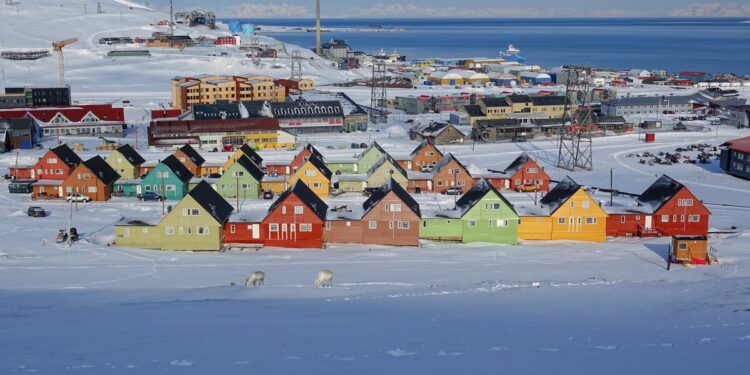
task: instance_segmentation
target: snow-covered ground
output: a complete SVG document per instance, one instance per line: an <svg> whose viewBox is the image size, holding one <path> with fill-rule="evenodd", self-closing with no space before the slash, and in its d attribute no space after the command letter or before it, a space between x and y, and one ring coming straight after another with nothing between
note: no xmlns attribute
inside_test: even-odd
<svg viewBox="0 0 750 375"><path fill-rule="evenodd" d="M693 143L718 144L750 133L722 126L718 132L659 133L655 143L645 144L635 134L594 140L594 171L569 173L554 167L558 145L550 138L521 143L451 145L442 148L473 168L502 169L523 150L539 161L555 180L567 174L583 185L608 187L610 169L614 170L615 188L638 194L664 172L687 185L712 210L711 245L718 249L721 265L665 270L666 238L617 238L605 243L529 242L514 246L425 242L419 249L335 244L324 250L263 249L257 252L197 253L169 252L111 247L113 226L122 216L152 218L161 216L162 204L117 198L107 203L79 204L72 219L83 239L69 248L52 242L58 228L66 227L71 206L60 202L32 202L27 197L8 194L7 182L0 182L0 333L0 374L29 373L158 374L185 373L346 373L369 374L473 373L574 374L692 373L747 374L750 341L750 182L722 174L716 163L643 166L629 153L668 151ZM169 100L169 79L175 75L219 72L288 74L288 68L274 69L270 60L258 69L233 57L208 56L208 51L155 51L152 59L108 60L96 40L103 36L144 36L158 29L147 25L166 15L136 7L130 10L126 1L102 1L105 14L95 14L95 2L83 16L83 1L23 1L17 15L15 7L0 6L4 47L24 48L48 46L52 40L76 36L82 40L66 49L67 75L77 100L132 100L136 108L126 110L129 123L146 120L144 107ZM405 119L429 120L441 115L409 117L395 114L388 123L365 133L304 136L329 158L349 157L360 151L346 148L350 143L377 141L393 154L407 153L417 145L389 127L406 127ZM49 58L29 64L1 61L6 85L57 83L56 60ZM304 70L324 83L355 78L356 72L341 73L317 59L305 63ZM11 165L32 163L43 151L28 150L0 156L0 175ZM334 288L313 289L312 279L323 267L334 271ZM266 287L251 289L240 287L247 275L257 269L266 272ZM145 149L145 128L139 125L139 150L148 161L164 157L165 153ZM449 206L454 198L425 194L418 197L424 205ZM459 92L451 87L417 90L389 90L389 95ZM24 211L31 204L43 206L51 215L45 218L28 218ZM370 93L365 87L345 89L357 101L366 104ZM293 152L261 152L265 160L290 160ZM98 139L64 138L68 142L82 142L92 151ZM209 161L225 161L227 153L203 153ZM243 211L268 203L242 201ZM653 88L632 88L632 94L649 93ZM85 159L97 153L87 150L80 155ZM512 201L531 198L511 194ZM336 199L355 200L362 197L346 196Z"/></svg>

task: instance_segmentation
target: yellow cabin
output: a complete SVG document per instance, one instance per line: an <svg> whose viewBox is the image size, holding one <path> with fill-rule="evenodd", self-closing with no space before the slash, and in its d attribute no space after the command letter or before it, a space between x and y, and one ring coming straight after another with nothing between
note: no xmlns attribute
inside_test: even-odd
<svg viewBox="0 0 750 375"><path fill-rule="evenodd" d="M525 210L525 213L520 213L519 238L523 240L568 240L602 242L606 241L606 220L608 215L590 195L583 188L567 176L554 187L540 202L540 206Z"/></svg>
<svg viewBox="0 0 750 375"><path fill-rule="evenodd" d="M326 166L323 161L316 157L311 157L301 166L297 170L289 179L288 186L292 186L298 180L302 180L318 197L328 197L330 190L330 184L332 173Z"/></svg>

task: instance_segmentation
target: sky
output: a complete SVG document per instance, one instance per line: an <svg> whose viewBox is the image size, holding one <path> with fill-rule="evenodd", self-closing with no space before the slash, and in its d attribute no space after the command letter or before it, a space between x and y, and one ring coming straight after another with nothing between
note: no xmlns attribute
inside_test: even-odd
<svg viewBox="0 0 750 375"><path fill-rule="evenodd" d="M477 17L671 17L739 17L750 16L750 2L733 0L715 0L700 2L693 0L569 0L565 1L553 0L468 0L464 1L446 0L321 0L323 18L358 17L397 17L401 18L434 17L468 18ZM216 0L209 2L202 0L174 0L176 9L205 6L211 3L211 9L222 17L261 18L308 18L314 16L315 0L262 0L250 2L239 0ZM162 9L169 0L135 0Z"/></svg>

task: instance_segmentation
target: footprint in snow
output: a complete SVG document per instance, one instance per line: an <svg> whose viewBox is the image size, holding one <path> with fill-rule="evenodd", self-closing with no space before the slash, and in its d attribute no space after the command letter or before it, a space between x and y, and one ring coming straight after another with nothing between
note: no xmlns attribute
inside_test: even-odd
<svg viewBox="0 0 750 375"><path fill-rule="evenodd" d="M463 355L463 353L457 352L450 352L440 351L439 353L438 351L438 356L459 356Z"/></svg>
<svg viewBox="0 0 750 375"><path fill-rule="evenodd" d="M189 367L194 365L194 362L189 361L185 359L182 359L178 360L174 360L170 362L170 365L180 367Z"/></svg>
<svg viewBox="0 0 750 375"><path fill-rule="evenodd" d="M592 346L592 348L602 350L615 350L621 347L618 345L609 345L607 346Z"/></svg>
<svg viewBox="0 0 750 375"><path fill-rule="evenodd" d="M411 356L416 354L416 352L411 352L398 348L386 351L386 355L387 354L394 357L400 357Z"/></svg>
<svg viewBox="0 0 750 375"><path fill-rule="evenodd" d="M559 352L560 350L559 348L543 347L537 349L540 351L549 352Z"/></svg>

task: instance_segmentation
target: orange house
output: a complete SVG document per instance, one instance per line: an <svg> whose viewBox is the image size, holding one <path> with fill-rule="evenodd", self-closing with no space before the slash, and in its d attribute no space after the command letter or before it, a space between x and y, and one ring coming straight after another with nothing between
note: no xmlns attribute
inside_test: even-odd
<svg viewBox="0 0 750 375"><path fill-rule="evenodd" d="M473 181L472 177L465 166L456 159L452 153L448 153L433 169L431 178L432 184L432 189L436 192L441 193L447 189L452 188L459 188L464 192L471 188Z"/></svg>
<svg viewBox="0 0 750 375"><path fill-rule="evenodd" d="M205 160L193 147L188 144L186 144L174 152L174 156L195 176L202 176L202 167L205 162Z"/></svg>
<svg viewBox="0 0 750 375"><path fill-rule="evenodd" d="M121 177L116 172L101 156L96 156L76 166L62 184L64 194L77 193L88 198L92 201L105 201L110 199L113 191L113 183Z"/></svg>
<svg viewBox="0 0 750 375"><path fill-rule="evenodd" d="M422 171L424 166L426 171L428 171L440 162L444 155L432 144L427 141L423 141L420 145L415 148L410 154L408 159L398 161L402 168L414 171Z"/></svg>

